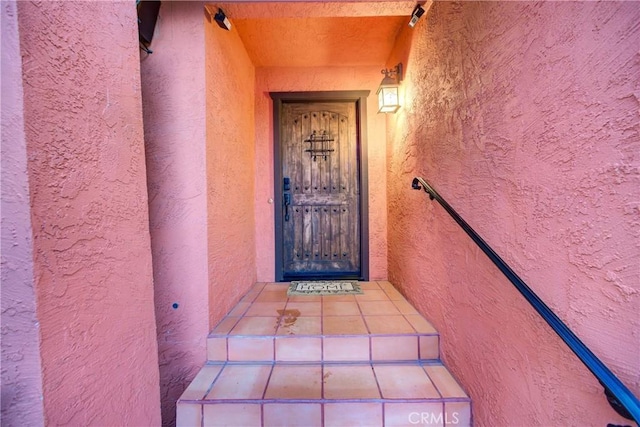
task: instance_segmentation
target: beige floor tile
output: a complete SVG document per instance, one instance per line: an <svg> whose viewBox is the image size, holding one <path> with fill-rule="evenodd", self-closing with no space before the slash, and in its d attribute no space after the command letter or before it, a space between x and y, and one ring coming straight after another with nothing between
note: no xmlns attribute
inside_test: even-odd
<svg viewBox="0 0 640 427"><path fill-rule="evenodd" d="M356 403L350 402L348 403L328 403L324 405L324 427L383 427L382 407L382 403Z"/></svg>
<svg viewBox="0 0 640 427"><path fill-rule="evenodd" d="M355 295L356 301L360 302L363 301L388 301L389 299L386 293L380 289L375 290L366 290L364 294L360 295Z"/></svg>
<svg viewBox="0 0 640 427"><path fill-rule="evenodd" d="M400 313L394 304L390 301L366 301L362 302L358 302L362 313L365 315L399 315Z"/></svg>
<svg viewBox="0 0 640 427"><path fill-rule="evenodd" d="M357 303L353 301L349 302L335 301L329 301L324 301L323 308L323 316L341 316L360 315L360 310Z"/></svg>
<svg viewBox="0 0 640 427"><path fill-rule="evenodd" d="M445 427L444 412L443 404L440 402L417 402L415 403L385 403L384 422L385 427L399 427L418 426L441 427Z"/></svg>
<svg viewBox="0 0 640 427"><path fill-rule="evenodd" d="M323 333L326 335L346 335L367 334L367 329L363 319L361 316L327 316L323 318Z"/></svg>
<svg viewBox="0 0 640 427"><path fill-rule="evenodd" d="M371 334L399 334L414 333L414 329L402 315L382 315L380 316L364 316L365 321Z"/></svg>
<svg viewBox="0 0 640 427"><path fill-rule="evenodd" d="M425 319L421 315L417 314L416 315L407 314L405 317L418 333L426 333L428 334L437 333L436 329Z"/></svg>
<svg viewBox="0 0 640 427"><path fill-rule="evenodd" d="M255 404L227 403L227 404L208 404L203 405L203 423L204 427L236 427L261 426L261 404Z"/></svg>
<svg viewBox="0 0 640 427"><path fill-rule="evenodd" d="M223 369L206 398L210 400L215 399L260 399L263 397L266 385L272 368L271 365L227 365Z"/></svg>
<svg viewBox="0 0 640 427"><path fill-rule="evenodd" d="M358 282L362 290L366 292L366 291L371 290L380 290L380 287L377 282L373 281L371 282Z"/></svg>
<svg viewBox="0 0 640 427"><path fill-rule="evenodd" d="M229 333L237 323L239 321L239 317L225 317L212 331L210 335L225 335ZM243 304L242 302L238 305Z"/></svg>
<svg viewBox="0 0 640 427"><path fill-rule="evenodd" d="M187 427L200 426L202 423L202 411L203 409L201 404L194 404L178 403L176 409L176 427Z"/></svg>
<svg viewBox="0 0 640 427"><path fill-rule="evenodd" d="M182 400L200 400L204 398L209 390L214 381L222 369L222 365L205 365L198 373L184 392L180 398Z"/></svg>
<svg viewBox="0 0 640 427"><path fill-rule="evenodd" d="M326 295L328 296L323 296L321 297L323 302L356 302L355 295Z"/></svg>
<svg viewBox="0 0 640 427"><path fill-rule="evenodd" d="M322 427L322 408L320 404L302 403L271 403L264 405L263 411L264 417L264 427Z"/></svg>
<svg viewBox="0 0 640 427"><path fill-rule="evenodd" d="M238 335L274 335L278 326L278 317L242 317L230 333L231 336Z"/></svg>
<svg viewBox="0 0 640 427"><path fill-rule="evenodd" d="M324 390L324 399L375 399L380 397L376 380L371 365L349 366L325 365L323 370Z"/></svg>
<svg viewBox="0 0 640 427"><path fill-rule="evenodd" d="M306 365L302 366L292 365L275 365L266 391L265 398L270 399L317 399L321 398L322 380L322 369L320 365Z"/></svg>
<svg viewBox="0 0 640 427"><path fill-rule="evenodd" d="M320 362L322 359L322 339L319 337L290 337L285 336L276 338L275 349L276 347L276 361L315 361Z"/></svg>
<svg viewBox="0 0 640 427"><path fill-rule="evenodd" d="M392 399L396 399L421 398L425 399L430 398L439 398L440 395L421 366L415 365L401 365L397 366L391 365L375 365L374 369L376 376L383 398Z"/></svg>
<svg viewBox="0 0 640 427"><path fill-rule="evenodd" d="M280 319L280 325L277 331L277 335L320 335L322 327L321 317L305 317L285 316Z"/></svg>
<svg viewBox="0 0 640 427"><path fill-rule="evenodd" d="M444 365L428 365L424 367L427 373L443 397L449 397L453 398L458 397L468 397L464 391Z"/></svg>
<svg viewBox="0 0 640 427"><path fill-rule="evenodd" d="M228 360L233 361L274 361L274 348L273 337L260 337L228 337Z"/></svg>
<svg viewBox="0 0 640 427"><path fill-rule="evenodd" d="M286 300L279 302L253 302L246 312L244 316L246 317L251 316L260 316L264 317L269 316L278 316L280 311L284 310L286 305Z"/></svg>
<svg viewBox="0 0 640 427"><path fill-rule="evenodd" d="M298 316L304 317L315 316L321 316L322 312L322 302L289 302L286 307L287 312L294 311L298 310Z"/></svg>
<svg viewBox="0 0 640 427"><path fill-rule="evenodd" d="M418 359L418 336L373 336L371 339L371 356L373 360L382 361L392 361L396 360L405 361L414 361Z"/></svg>

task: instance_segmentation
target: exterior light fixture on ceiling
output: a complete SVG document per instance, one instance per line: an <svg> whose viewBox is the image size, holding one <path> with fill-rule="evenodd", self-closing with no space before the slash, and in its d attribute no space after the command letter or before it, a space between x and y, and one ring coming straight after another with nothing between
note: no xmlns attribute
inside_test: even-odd
<svg viewBox="0 0 640 427"><path fill-rule="evenodd" d="M395 113L400 108L399 97L399 86L402 80L402 63L398 63L394 68L388 69L384 69L380 72L385 75L379 87L377 92L379 109L378 113Z"/></svg>
<svg viewBox="0 0 640 427"><path fill-rule="evenodd" d="M425 12L425 9L419 4L417 4L412 13L410 21L408 25L412 28L414 27L420 18Z"/></svg>

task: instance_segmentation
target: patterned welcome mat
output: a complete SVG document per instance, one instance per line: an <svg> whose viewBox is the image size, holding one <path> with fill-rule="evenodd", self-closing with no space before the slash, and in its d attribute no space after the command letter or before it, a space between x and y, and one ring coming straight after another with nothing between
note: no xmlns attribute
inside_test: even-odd
<svg viewBox="0 0 640 427"><path fill-rule="evenodd" d="M293 281L290 285L286 294L290 296L299 295L334 295L357 294L363 294L360 285L355 281Z"/></svg>

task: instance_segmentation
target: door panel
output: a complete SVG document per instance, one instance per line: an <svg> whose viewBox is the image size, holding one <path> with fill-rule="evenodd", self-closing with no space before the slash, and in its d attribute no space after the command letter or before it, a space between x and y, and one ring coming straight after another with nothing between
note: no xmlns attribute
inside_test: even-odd
<svg viewBox="0 0 640 427"><path fill-rule="evenodd" d="M355 102L320 102L306 103L282 103L281 124L282 188L285 205L282 213L283 277L324 276L356 276L360 274L360 209L358 149ZM284 181L289 178L289 190L285 189Z"/></svg>

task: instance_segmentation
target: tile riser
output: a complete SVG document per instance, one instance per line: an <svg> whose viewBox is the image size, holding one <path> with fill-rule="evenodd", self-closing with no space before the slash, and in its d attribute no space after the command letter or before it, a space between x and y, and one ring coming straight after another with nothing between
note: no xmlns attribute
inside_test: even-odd
<svg viewBox="0 0 640 427"><path fill-rule="evenodd" d="M299 337L211 337L207 339L208 362L243 361L267 362L272 361L328 362L345 361L388 361L435 360L439 359L439 335L389 335L387 336L341 336L319 337L315 336Z"/></svg>
<svg viewBox="0 0 640 427"><path fill-rule="evenodd" d="M212 404L192 403L178 403L177 416L177 427L213 426L218 419L233 419L245 426L283 426L292 427L333 426L350 427L358 425L387 427L398 426L425 425L436 427L468 427L472 425L471 416L471 405L470 401L422 402L402 402L386 403L363 401L353 402L308 402L292 403L288 402L260 403L248 403L244 402Z"/></svg>

